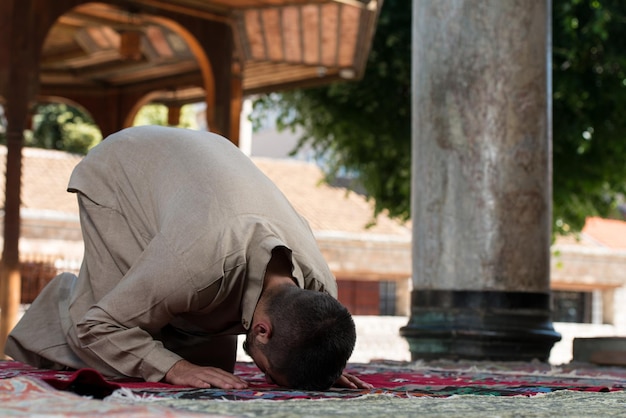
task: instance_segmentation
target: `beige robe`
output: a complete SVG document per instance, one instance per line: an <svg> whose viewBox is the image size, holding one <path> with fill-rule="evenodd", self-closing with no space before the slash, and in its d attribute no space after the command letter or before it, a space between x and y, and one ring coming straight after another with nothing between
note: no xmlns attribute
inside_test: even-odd
<svg viewBox="0 0 626 418"><path fill-rule="evenodd" d="M73 172L67 189L78 194L85 255L78 278L66 273L55 278L35 301L11 334L5 352L15 359L44 367L92 367L105 374L138 377L151 381L161 380L174 363L182 358L177 348L220 336L246 333L262 288L265 270L275 247L286 247L291 253L294 277L300 287L337 295L336 282L321 254L307 222L297 213L277 187L234 145L220 136L204 132L152 126L130 128L110 136L90 152Z"/></svg>

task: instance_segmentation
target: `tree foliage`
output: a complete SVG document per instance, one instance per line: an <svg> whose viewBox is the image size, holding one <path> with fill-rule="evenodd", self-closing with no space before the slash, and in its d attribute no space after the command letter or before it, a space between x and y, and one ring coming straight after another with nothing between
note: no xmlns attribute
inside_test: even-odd
<svg viewBox="0 0 626 418"><path fill-rule="evenodd" d="M581 229L587 215L611 216L624 191L626 174L626 83L625 70L626 50L623 43L626 33L626 2L619 0L553 0L553 209L555 231L562 232ZM358 173L360 182L376 203L376 213L387 209L392 216L404 219L410 216L411 68L411 1L385 0L364 77L361 81L339 83L319 88L292 91L262 97L254 103L257 110L278 109L278 128L303 127L304 134L298 145L308 144L331 161L327 176L332 177L342 170Z"/></svg>
<svg viewBox="0 0 626 418"><path fill-rule="evenodd" d="M38 105L33 121L33 131L26 135L25 146L59 150L80 154L86 154L89 149L101 141L102 137L100 132L89 115L75 107L60 103L47 103Z"/></svg>
<svg viewBox="0 0 626 418"><path fill-rule="evenodd" d="M102 134L90 116L79 108L61 103L45 103L37 106L33 120L33 129L24 133L25 141L25 146L32 147L59 150L83 155L102 140ZM134 121L134 125L167 125L167 109L165 105L149 104L141 108ZM197 128L197 123L195 119L195 109L191 106L183 106L179 127L188 128ZM5 132L6 122L2 108L0 106L0 143L6 143Z"/></svg>
<svg viewBox="0 0 626 418"><path fill-rule="evenodd" d="M557 229L566 231L570 225L575 231L583 226L585 216L591 215L616 216L616 207L626 190L626 53L623 40L626 35L626 2L619 0L555 0L553 6L553 158L554 170L553 181L554 211Z"/></svg>
<svg viewBox="0 0 626 418"><path fill-rule="evenodd" d="M149 104L143 106L139 111L136 116L133 123L134 126L143 125L157 125L166 126L168 119L168 110L166 106L162 104ZM180 123L176 126L183 128L197 129L197 122L195 119L195 111L192 105L184 105L181 110Z"/></svg>

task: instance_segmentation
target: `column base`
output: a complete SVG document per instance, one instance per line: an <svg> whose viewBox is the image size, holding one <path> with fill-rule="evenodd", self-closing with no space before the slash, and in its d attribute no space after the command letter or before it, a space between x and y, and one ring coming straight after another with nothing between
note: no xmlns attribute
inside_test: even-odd
<svg viewBox="0 0 626 418"><path fill-rule="evenodd" d="M550 293L516 292L425 290L413 290L412 296L411 316L407 325L400 329L400 334L408 340L412 360L462 359L509 361L527 361L534 360L547 361L552 347L562 337L554 330L551 320Z"/></svg>

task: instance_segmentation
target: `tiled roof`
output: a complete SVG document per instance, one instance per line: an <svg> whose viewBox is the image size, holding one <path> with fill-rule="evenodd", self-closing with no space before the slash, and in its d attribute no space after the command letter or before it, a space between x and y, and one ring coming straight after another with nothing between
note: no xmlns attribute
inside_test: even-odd
<svg viewBox="0 0 626 418"><path fill-rule="evenodd" d="M610 249L621 250L626 250L626 222L624 221L611 219L605 219L597 217L588 217L582 231L583 236L594 241L599 245Z"/></svg>
<svg viewBox="0 0 626 418"><path fill-rule="evenodd" d="M50 211L71 214L77 214L78 208L75 195L66 191L71 173L74 168L82 158L81 156L59 151L25 147L22 151L22 187L21 196L23 209ZM6 155L6 146L0 146L0 190L3 197L5 189Z"/></svg>
<svg viewBox="0 0 626 418"><path fill-rule="evenodd" d="M334 187L322 182L323 174L320 168L316 164L293 160L252 157L256 165L279 187L299 213L307 219L314 231L331 231L336 232L410 236L410 229L383 215L379 216L373 226L367 227L373 220L373 206L361 195L342 187Z"/></svg>
<svg viewBox="0 0 626 418"><path fill-rule="evenodd" d="M274 181L295 207L308 221L315 232L326 231L356 234L374 234L403 236L410 237L410 229L384 216L379 216L375 225L370 228L365 227L372 222L372 205L362 196L344 188L332 187L321 182L323 173L315 164L285 159L259 158L252 159L266 175ZM72 170L83 157L59 151L30 148L23 148L22 208L32 210L70 214L77 215L78 209L74 194L65 192ZM6 147L0 145L0 191L4 194L5 181Z"/></svg>

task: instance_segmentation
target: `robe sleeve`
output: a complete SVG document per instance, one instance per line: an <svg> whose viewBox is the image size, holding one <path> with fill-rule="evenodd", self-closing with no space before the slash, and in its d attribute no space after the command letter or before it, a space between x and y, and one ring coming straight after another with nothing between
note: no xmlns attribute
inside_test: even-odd
<svg viewBox="0 0 626 418"><path fill-rule="evenodd" d="M142 378L147 381L159 381L176 362L183 358L166 349L160 341L155 340L151 334L158 333L175 315L194 310L197 306L197 289L184 265L176 255L171 252L164 237L159 234L154 238L117 286L87 311L82 321L77 324L77 336L85 355L105 363L123 375Z"/></svg>

